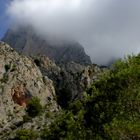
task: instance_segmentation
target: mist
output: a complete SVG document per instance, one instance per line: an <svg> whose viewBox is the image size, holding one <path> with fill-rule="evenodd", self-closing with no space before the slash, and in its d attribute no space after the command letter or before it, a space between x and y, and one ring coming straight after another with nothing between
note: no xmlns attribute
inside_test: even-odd
<svg viewBox="0 0 140 140"><path fill-rule="evenodd" d="M140 52L140 1L138 0L78 0L12 0L7 8L7 13L11 18L11 20L19 24L28 25L32 26L38 34L41 34L46 39L48 35L66 39L75 40L81 43L84 47L87 53L91 58L93 62L104 65L115 59L122 58L129 54L136 54Z"/></svg>

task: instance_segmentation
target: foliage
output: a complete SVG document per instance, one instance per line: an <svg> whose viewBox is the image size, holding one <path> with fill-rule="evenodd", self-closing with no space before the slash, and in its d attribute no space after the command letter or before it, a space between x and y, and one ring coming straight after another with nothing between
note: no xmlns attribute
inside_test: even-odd
<svg viewBox="0 0 140 140"><path fill-rule="evenodd" d="M41 66L40 60L38 59L34 59L34 63L39 67Z"/></svg>
<svg viewBox="0 0 140 140"><path fill-rule="evenodd" d="M104 139L118 139L121 137L124 139L140 139L140 125L140 121L139 117L140 113L139 107L140 109L140 55L136 56L130 56L126 59L122 61L123 60L119 60L111 69L111 70L103 74L99 81L95 82L94 85L89 92L92 96L90 100L88 101L85 109L86 109L85 119L87 124L92 130L95 134L99 134Z"/></svg>
<svg viewBox="0 0 140 140"><path fill-rule="evenodd" d="M23 122L25 123L31 121L32 118L28 115L27 114L23 116Z"/></svg>
<svg viewBox="0 0 140 140"><path fill-rule="evenodd" d="M14 140L35 140L37 138L37 134L31 130L21 129L23 130L19 130L16 132L16 136Z"/></svg>
<svg viewBox="0 0 140 140"><path fill-rule="evenodd" d="M9 71L12 72L13 72L17 69L15 64L11 67L13 68Z"/></svg>
<svg viewBox="0 0 140 140"><path fill-rule="evenodd" d="M7 64L5 66L5 71L8 72L8 70L9 70L11 66Z"/></svg>
<svg viewBox="0 0 140 140"><path fill-rule="evenodd" d="M5 72L2 79L0 79L1 84L2 83L7 83L7 82L9 78L7 74Z"/></svg>
<svg viewBox="0 0 140 140"><path fill-rule="evenodd" d="M57 94L56 92L57 97L57 101L59 105L63 108L67 108L70 102L72 97L71 93L67 87L67 86L63 87L62 89L58 90L56 90Z"/></svg>
<svg viewBox="0 0 140 140"><path fill-rule="evenodd" d="M72 112L68 111L69 112L64 112L60 115L59 116L55 121L54 124L53 122L49 128L45 128L42 133L42 139L47 140L45 139L52 140L79 140L77 139L82 140L84 136L85 138L82 123L83 118L81 117L83 117L82 113L83 112L79 113L79 117L75 117Z"/></svg>
<svg viewBox="0 0 140 140"><path fill-rule="evenodd" d="M125 140L140 139L140 80L140 55L136 56L129 56L126 59L117 61L111 68L111 69L107 71L102 74L99 80L95 81L93 85L87 92L87 96L81 100L75 101L74 103L70 104L68 110L62 113L55 121L49 128L44 129L42 136L44 139L55 140L53 139L64 140L84 140L88 139L101 140L116 140L120 139Z"/></svg>
<svg viewBox="0 0 140 140"><path fill-rule="evenodd" d="M29 102L27 106L26 112L27 112L30 117L34 117L40 115L42 112L43 107L42 106L40 102L39 98L35 97L33 97Z"/></svg>

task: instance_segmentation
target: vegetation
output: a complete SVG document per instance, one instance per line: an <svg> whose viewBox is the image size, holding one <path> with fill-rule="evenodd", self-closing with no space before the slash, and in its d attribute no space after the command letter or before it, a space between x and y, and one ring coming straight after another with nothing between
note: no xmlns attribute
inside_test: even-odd
<svg viewBox="0 0 140 140"><path fill-rule="evenodd" d="M9 70L11 66L7 64L5 66L5 71L8 72L8 70Z"/></svg>
<svg viewBox="0 0 140 140"><path fill-rule="evenodd" d="M42 139L47 140L45 139L52 140L57 140L62 139L75 140L82 139L84 136L84 128L82 128L81 121L84 119L82 118L83 116L81 111L78 115L78 119L77 117L76 119L72 112L68 111L69 112L62 112L62 114L56 119L54 123L52 123L50 127L43 130L42 135Z"/></svg>
<svg viewBox="0 0 140 140"><path fill-rule="evenodd" d="M31 130L21 129L23 130L19 130L16 132L16 136L14 140L35 140L37 138L37 134Z"/></svg>
<svg viewBox="0 0 140 140"><path fill-rule="evenodd" d="M59 90L56 90L57 100L58 104L63 108L67 108L72 98L71 92L69 90L66 86L61 89Z"/></svg>
<svg viewBox="0 0 140 140"><path fill-rule="evenodd" d="M116 140L120 139L125 140L139 140L140 138L140 79L140 55L136 56L130 56L124 60L119 60L110 70L103 73L99 79L93 85L87 92L86 96L81 100L76 101L70 104L68 109L64 111L56 119L50 126L45 128L42 133L42 138L44 139L53 140L57 139L58 140L85 140L89 139L93 140Z"/></svg>
<svg viewBox="0 0 140 140"><path fill-rule="evenodd" d="M9 78L7 74L5 72L2 79L0 79L1 84L2 83L7 83L7 82Z"/></svg>
<svg viewBox="0 0 140 140"><path fill-rule="evenodd" d="M32 117L31 117L27 114L23 116L23 121L24 123L28 122L32 120Z"/></svg>
<svg viewBox="0 0 140 140"><path fill-rule="evenodd" d="M40 102L39 98L35 97L33 97L29 102L27 106L26 112L27 112L29 117L35 117L41 114L43 109L43 108ZM27 117L26 116L26 118L27 118Z"/></svg>
<svg viewBox="0 0 140 140"><path fill-rule="evenodd" d="M13 68L9 71L12 72L13 72L17 69L15 64L11 67Z"/></svg>
<svg viewBox="0 0 140 140"><path fill-rule="evenodd" d="M41 66L40 60L38 59L34 59L34 63L39 67Z"/></svg>
<svg viewBox="0 0 140 140"><path fill-rule="evenodd" d="M12 69L11 69L11 65L7 64L4 67L5 68L5 73L3 74L3 78L0 79L0 81L1 83L7 83L8 80L9 79L9 76L7 72L10 70L10 72L12 72L16 70L16 65L13 65ZM10 69L11 69L11 70Z"/></svg>
<svg viewBox="0 0 140 140"><path fill-rule="evenodd" d="M41 130L40 135L42 140L120 140L118 139L125 140L140 140L140 55L137 56L130 56L126 59L120 60L113 65L111 69L103 73L98 80L94 82L90 89L88 89L84 96L81 100L77 100L71 103L69 103L68 107L63 110L55 117L50 125L44 126L44 130ZM42 107L38 98L33 98L29 103L27 109L28 115L33 117L40 114L42 110ZM19 130L16 135L17 140L29 140L36 139L34 133L28 130Z"/></svg>

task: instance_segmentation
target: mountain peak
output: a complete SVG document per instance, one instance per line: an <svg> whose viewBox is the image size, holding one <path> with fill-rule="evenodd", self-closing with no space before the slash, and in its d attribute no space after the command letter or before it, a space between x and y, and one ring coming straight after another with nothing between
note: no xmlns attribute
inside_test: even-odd
<svg viewBox="0 0 140 140"><path fill-rule="evenodd" d="M53 40L53 42L48 39L43 39L43 37L38 35L29 27L20 27L22 28L13 29L9 29L3 39L3 41L7 42L12 47L17 51L23 54L31 56L40 55L44 55L48 56L51 60L53 60L57 63L65 63L73 61L77 63L86 65L91 64L91 60L89 56L86 54L84 49L80 43L73 41L59 41L59 44L55 39L51 39Z"/></svg>

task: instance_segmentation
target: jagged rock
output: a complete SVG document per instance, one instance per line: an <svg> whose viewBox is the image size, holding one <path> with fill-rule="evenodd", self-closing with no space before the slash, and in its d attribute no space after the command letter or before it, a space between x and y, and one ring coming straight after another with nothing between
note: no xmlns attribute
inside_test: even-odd
<svg viewBox="0 0 140 140"><path fill-rule="evenodd" d="M53 40L53 44L49 39L43 40L42 38L44 37L39 36L35 33L31 27L21 27L17 28L16 26L16 30L13 26L13 28L9 29L5 36L4 35L3 41L7 42L9 44L17 51L23 54L28 55L32 55L30 56L41 54L41 55L45 55L51 59L51 60L55 60L56 63L60 63L61 62L65 63L73 61L77 63L83 64L86 65L91 64L91 62L90 58L85 52L83 47L78 43L74 41L60 41L59 43L55 43L55 39L50 39Z"/></svg>
<svg viewBox="0 0 140 140"><path fill-rule="evenodd" d="M44 106L51 103L50 110L57 111L58 109L57 103L56 103L54 99L55 97L55 92L54 87L52 81L47 77L48 76L44 77L43 76L38 68L33 62L30 58L28 58L25 56L20 55L15 51L8 45L3 42L0 42L0 115L1 113L0 120L0 138L2 138L2 135L5 134L4 132L8 133L14 127L22 122L23 118L25 114L25 108L29 100L34 96L39 98L41 102L42 105Z"/></svg>
<svg viewBox="0 0 140 140"><path fill-rule="evenodd" d="M37 56L39 57L34 60L38 60L37 62L39 63L39 67L43 75L48 77L53 81L55 86L56 92L58 99L58 103L63 107L67 106L67 104L71 101L82 97L84 92L90 87L94 80L97 80L99 75L100 75L101 71L102 71L106 68L102 68L97 65L91 65L87 66L78 64L74 62L64 63L57 65L47 57L45 56Z"/></svg>
<svg viewBox="0 0 140 140"><path fill-rule="evenodd" d="M105 67L100 67L97 65L86 65L79 64L73 61L69 62L62 62L56 63L48 58L46 55L34 55L31 57L21 55L4 42L0 42L0 111L1 115L0 120L0 139L5 140L9 138L14 138L16 130L23 129L21 128L30 129L40 132L44 125L50 125L53 118L47 117L47 114L51 112L54 116L61 110L55 101L57 93L57 100L59 104L63 107L65 107L72 101L83 97L83 93L90 87L94 80L98 80L99 74L107 68ZM41 101L42 106L43 105L45 109L41 116L36 117L27 122L23 122L23 116L25 116L25 109L30 99L36 95Z"/></svg>

